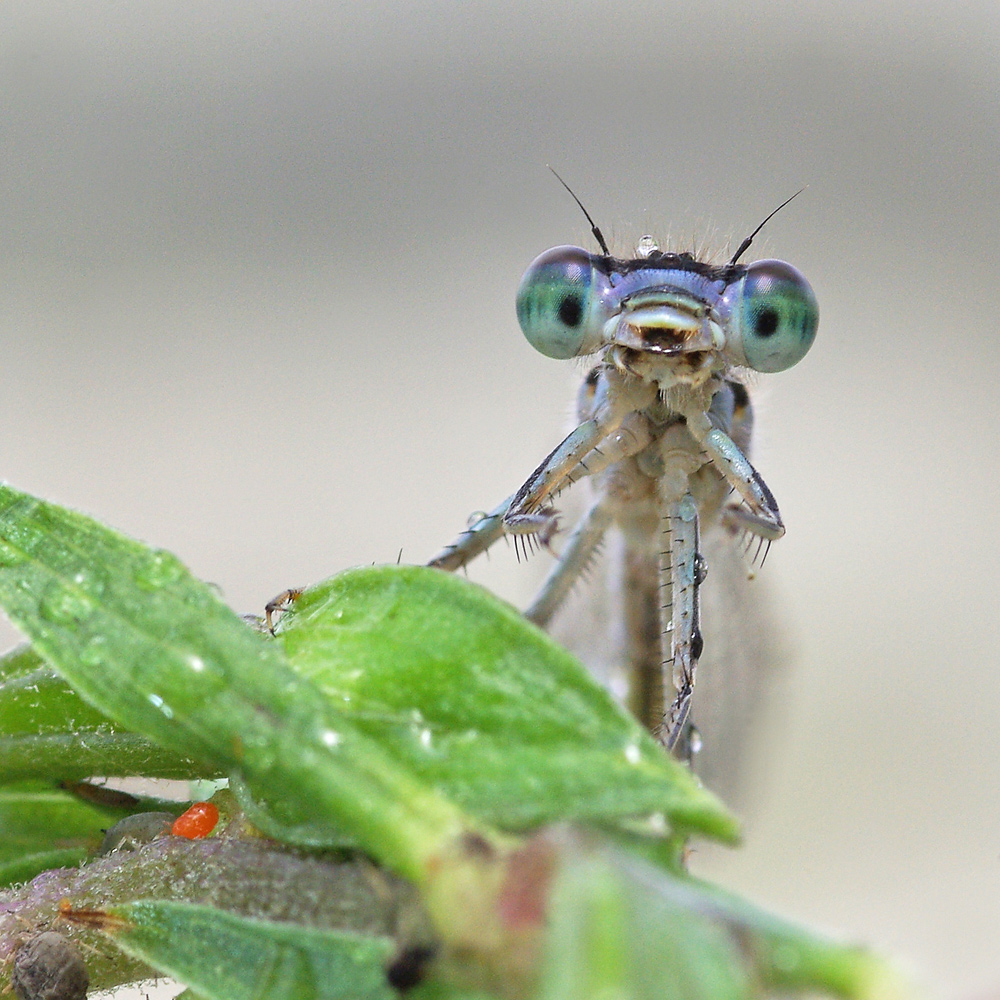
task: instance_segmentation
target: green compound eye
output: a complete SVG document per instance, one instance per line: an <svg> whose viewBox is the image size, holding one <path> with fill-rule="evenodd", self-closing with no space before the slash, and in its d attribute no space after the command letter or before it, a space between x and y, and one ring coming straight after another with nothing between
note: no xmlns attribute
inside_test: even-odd
<svg viewBox="0 0 1000 1000"><path fill-rule="evenodd" d="M732 310L731 330L735 340L732 349L739 361L758 371L768 373L782 371L794 365L805 356L814 340L818 324L818 305L811 286L798 270L788 263L778 260L760 260L748 266L745 276L735 287L737 291Z"/></svg>
<svg viewBox="0 0 1000 1000"><path fill-rule="evenodd" d="M602 327L609 314L603 298L611 289L607 275L595 268L593 256L579 247L561 246L546 251L534 260L523 276L518 290L516 303L518 319L525 336L535 349L548 357L563 359L589 354L602 346Z"/></svg>

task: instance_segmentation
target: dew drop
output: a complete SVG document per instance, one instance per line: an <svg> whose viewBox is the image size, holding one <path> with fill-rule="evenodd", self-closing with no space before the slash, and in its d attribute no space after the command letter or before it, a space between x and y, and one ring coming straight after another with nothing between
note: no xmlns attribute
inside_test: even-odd
<svg viewBox="0 0 1000 1000"><path fill-rule="evenodd" d="M170 585L180 579L184 571L182 563L171 553L164 550L156 550L149 555L135 573L136 584L143 590L157 590Z"/></svg>
<svg viewBox="0 0 1000 1000"><path fill-rule="evenodd" d="M643 235L636 246L636 257L648 258L659 251L659 247L654 238L650 235Z"/></svg>
<svg viewBox="0 0 1000 1000"><path fill-rule="evenodd" d="M194 654L187 657L187 664L194 672L199 673L203 672L205 669L205 663L202 658Z"/></svg>
<svg viewBox="0 0 1000 1000"><path fill-rule="evenodd" d="M52 583L43 594L39 609L42 617L57 624L66 625L86 620L95 612L95 605L88 596L74 589L69 589L58 583Z"/></svg>
<svg viewBox="0 0 1000 1000"><path fill-rule="evenodd" d="M73 584L85 591L90 595L94 597L99 597L104 592L104 581L100 575L93 570L85 568L81 568L73 575L72 580Z"/></svg>
<svg viewBox="0 0 1000 1000"><path fill-rule="evenodd" d="M488 516L487 512L482 510L477 510L470 514L467 519L467 528L472 529L477 524Z"/></svg>
<svg viewBox="0 0 1000 1000"><path fill-rule="evenodd" d="M322 742L327 746L332 748L338 746L341 742L342 738L340 734L332 730L324 730L321 735Z"/></svg>
<svg viewBox="0 0 1000 1000"><path fill-rule="evenodd" d="M639 746L634 743L630 743L625 746L624 751L625 757L629 764L636 765L640 763L641 759L641 752Z"/></svg>
<svg viewBox="0 0 1000 1000"><path fill-rule="evenodd" d="M423 728L420 732L419 739L422 746L426 749L430 749L432 744L432 735L431 730L427 728Z"/></svg>
<svg viewBox="0 0 1000 1000"><path fill-rule="evenodd" d="M151 704L158 708L167 719L172 719L174 715L172 708L158 695L154 693L150 693L147 697Z"/></svg>

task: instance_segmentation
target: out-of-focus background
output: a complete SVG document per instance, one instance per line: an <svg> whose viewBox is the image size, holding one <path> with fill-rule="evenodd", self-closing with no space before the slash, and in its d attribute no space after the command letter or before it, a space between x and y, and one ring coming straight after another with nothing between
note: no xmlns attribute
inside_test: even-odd
<svg viewBox="0 0 1000 1000"><path fill-rule="evenodd" d="M622 252L642 233L726 249L802 184L809 190L770 223L750 255L790 259L812 279L823 310L818 342L799 368L761 380L757 464L778 498L789 529L760 574L789 630L793 664L784 718L775 722L744 850L695 863L768 907L895 953L940 997L976 999L1000 988L1000 798L996 320L1000 290L1000 13L988 2L688 2L459 4L446 2L49 3L9 1L0 12L0 475L19 487L73 506L178 554L242 611L258 610L275 593L361 562L428 559L472 513L505 497L562 436L578 368L534 355L517 328L512 299L523 267L551 244L590 241L584 219L544 166L554 164ZM522 604L546 567L544 556L523 567L502 552L479 577Z"/></svg>

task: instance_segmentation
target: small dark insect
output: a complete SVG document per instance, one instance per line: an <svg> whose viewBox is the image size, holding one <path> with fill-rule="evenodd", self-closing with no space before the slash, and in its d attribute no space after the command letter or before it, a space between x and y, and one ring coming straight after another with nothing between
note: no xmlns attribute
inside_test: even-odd
<svg viewBox="0 0 1000 1000"><path fill-rule="evenodd" d="M53 931L46 931L27 940L16 951L13 962L12 986L20 1000L84 1000L89 986L89 978L83 958L73 943L60 933Z"/></svg>
<svg viewBox="0 0 1000 1000"><path fill-rule="evenodd" d="M275 614L284 614L290 607L303 593L303 588L289 588L279 594L265 605L265 629L273 635L276 624L273 619Z"/></svg>

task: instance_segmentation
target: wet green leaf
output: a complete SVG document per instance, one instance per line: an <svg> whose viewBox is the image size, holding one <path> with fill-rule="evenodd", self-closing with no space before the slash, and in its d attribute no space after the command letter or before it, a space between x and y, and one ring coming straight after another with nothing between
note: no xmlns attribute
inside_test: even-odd
<svg viewBox="0 0 1000 1000"><path fill-rule="evenodd" d="M265 800L292 801L314 823L345 830L385 863L418 880L426 876L426 860L475 824L445 798L390 756L317 688L287 667L280 647L252 630L171 554L150 549L86 517L0 485L0 603L41 654L92 705L126 729L144 735L170 751L194 757L211 768L239 772Z"/></svg>
<svg viewBox="0 0 1000 1000"><path fill-rule="evenodd" d="M558 819L607 820L661 813L673 827L732 841L736 836L735 821L717 801L593 680L577 660L508 605L481 588L448 574L426 568L389 566L351 570L304 592L282 623L280 637L294 669L404 765L478 815L508 829L522 829Z"/></svg>
<svg viewBox="0 0 1000 1000"><path fill-rule="evenodd" d="M185 755L168 752L143 737L124 731L83 699L29 646L24 644L0 658L0 782L36 778L73 781L93 776L135 776L188 779L209 776L211 771Z"/></svg>

